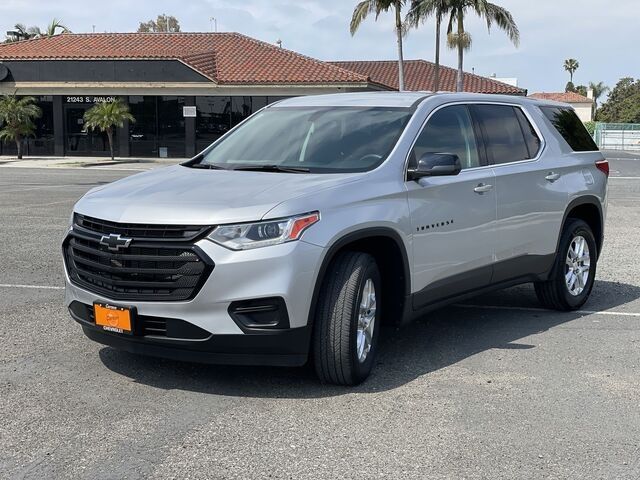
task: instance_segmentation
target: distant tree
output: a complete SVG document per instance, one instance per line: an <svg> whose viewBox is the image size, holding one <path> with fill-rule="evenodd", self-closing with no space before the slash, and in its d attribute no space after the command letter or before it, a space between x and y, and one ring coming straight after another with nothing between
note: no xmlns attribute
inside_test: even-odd
<svg viewBox="0 0 640 480"><path fill-rule="evenodd" d="M72 33L59 19L54 18L47 26L44 31L37 26L25 27L27 26L21 23L14 24L14 29L8 32L4 43L9 43L17 41L48 36L53 36L59 33Z"/></svg>
<svg viewBox="0 0 640 480"><path fill-rule="evenodd" d="M580 85L576 86L574 91L579 94L585 97L587 97L587 86L583 85Z"/></svg>
<svg viewBox="0 0 640 480"><path fill-rule="evenodd" d="M572 81L568 81L565 87L565 92L575 92L576 90L576 88Z"/></svg>
<svg viewBox="0 0 640 480"><path fill-rule="evenodd" d="M103 102L97 104L85 112L84 117L84 127L85 131L96 130L106 133L108 140L110 149L111 159L114 159L113 139L114 127L122 128L126 120L135 122L134 118L131 114L127 105L119 99L113 102Z"/></svg>
<svg viewBox="0 0 640 480"><path fill-rule="evenodd" d="M59 34L60 33L71 33L71 31L63 24L61 20L54 18L47 26L44 32L40 32L40 36L53 36L58 34L58 30L60 30Z"/></svg>
<svg viewBox="0 0 640 480"><path fill-rule="evenodd" d="M382 12L386 12L390 10L394 10L395 16L395 30L397 42L398 58L399 90L404 91L404 72L403 49L403 29L401 13L402 8L406 0L362 0L354 9L350 26L350 33L353 36L359 28L361 24L369 14L374 13L376 20Z"/></svg>
<svg viewBox="0 0 640 480"><path fill-rule="evenodd" d="M174 16L163 14L162 15L158 15L156 20L150 20L147 22L140 22L137 32L144 33L154 32L152 33L167 32L172 33L181 31L179 21Z"/></svg>
<svg viewBox="0 0 640 480"><path fill-rule="evenodd" d="M564 60L564 68L570 75L570 82L573 83L573 76L575 72L579 67L579 62L575 59L571 58Z"/></svg>
<svg viewBox="0 0 640 480"><path fill-rule="evenodd" d="M621 79L611 91L606 102L597 110L597 120L602 122L613 123L640 123L640 81L630 77L626 77Z"/></svg>
<svg viewBox="0 0 640 480"><path fill-rule="evenodd" d="M22 159L22 145L24 138L33 135L35 128L34 119L41 116L41 109L35 104L36 98L29 96L20 98L14 95L3 95L0 99L0 127L0 141L13 141L16 143L18 159Z"/></svg>
<svg viewBox="0 0 640 480"><path fill-rule="evenodd" d="M597 83L593 82L589 82L589 87L593 92L593 98L596 103L597 105L597 103L604 93L605 93L610 90L609 87L604 84L605 83L601 81Z"/></svg>

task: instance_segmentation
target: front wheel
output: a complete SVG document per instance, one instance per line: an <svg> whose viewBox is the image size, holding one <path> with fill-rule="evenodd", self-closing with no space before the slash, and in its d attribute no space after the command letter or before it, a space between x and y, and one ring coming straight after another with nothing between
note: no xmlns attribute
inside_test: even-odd
<svg viewBox="0 0 640 480"><path fill-rule="evenodd" d="M569 219L563 231L557 255L551 275L547 282L535 282L535 291L540 302L544 307L565 311L578 309L586 302L592 289L596 272L597 252L597 246L591 229L587 223L578 219Z"/></svg>
<svg viewBox="0 0 640 480"><path fill-rule="evenodd" d="M355 385L367 378L373 366L376 354L380 323L381 278L374 257L362 252L341 252L334 260L328 270L321 289L315 318L313 351L315 369L321 382L343 385Z"/></svg>

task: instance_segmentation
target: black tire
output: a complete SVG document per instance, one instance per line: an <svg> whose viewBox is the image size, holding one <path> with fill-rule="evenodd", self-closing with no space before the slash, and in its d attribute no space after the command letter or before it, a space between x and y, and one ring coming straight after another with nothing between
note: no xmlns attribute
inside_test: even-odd
<svg viewBox="0 0 640 480"><path fill-rule="evenodd" d="M380 319L381 305L381 278L376 262L373 257L365 253L346 251L338 254L327 271L319 295L314 324L313 355L315 370L321 382L342 385L355 385L363 381L370 373L374 364L381 323ZM372 280L375 289L376 305L371 347L363 362L358 359L357 348L357 329L359 309L363 291L368 278Z"/></svg>
<svg viewBox="0 0 640 480"><path fill-rule="evenodd" d="M540 302L544 307L564 311L578 310L587 300L593 287L596 271L597 253L597 245L591 229L587 223L581 220L569 218L563 230L558 250L552 271L547 281L534 283L535 291ZM564 277L567 273L566 258L573 239L578 236L582 236L586 241L589 251L590 264L588 277L583 290L579 295L571 295Z"/></svg>

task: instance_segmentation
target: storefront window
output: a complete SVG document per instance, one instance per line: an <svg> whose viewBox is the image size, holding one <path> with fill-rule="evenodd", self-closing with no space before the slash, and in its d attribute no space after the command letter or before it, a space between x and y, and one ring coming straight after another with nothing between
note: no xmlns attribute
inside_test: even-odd
<svg viewBox="0 0 640 480"><path fill-rule="evenodd" d="M217 97L196 97L197 114L196 123L196 149L199 153L230 129L231 116L231 97L225 96Z"/></svg>
<svg viewBox="0 0 640 480"><path fill-rule="evenodd" d="M38 107L42 110L42 115L34 121L35 128L34 135L27 138L24 143L23 154L26 156L33 156L54 155L53 116L53 96L41 96L36 98ZM7 155L16 155L18 152L14 141L8 142L0 142L0 154Z"/></svg>
<svg viewBox="0 0 640 480"><path fill-rule="evenodd" d="M158 156L157 139L157 120L156 97L129 96L129 107L131 113L135 119L135 122L130 122L129 126L130 148L130 154L133 156Z"/></svg>
<svg viewBox="0 0 640 480"><path fill-rule="evenodd" d="M159 156L164 157L185 157L185 120L183 114L183 108L185 104L185 97L169 96L158 97L158 138Z"/></svg>

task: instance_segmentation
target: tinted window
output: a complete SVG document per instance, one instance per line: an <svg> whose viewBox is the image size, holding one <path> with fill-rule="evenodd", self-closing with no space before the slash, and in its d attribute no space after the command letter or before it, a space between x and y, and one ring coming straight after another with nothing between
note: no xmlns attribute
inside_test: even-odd
<svg viewBox="0 0 640 480"><path fill-rule="evenodd" d="M514 162L531 158L524 137L523 132L517 117L514 107L502 105L479 105L474 107L479 121L482 126L485 139L486 150L490 160L495 164Z"/></svg>
<svg viewBox="0 0 640 480"><path fill-rule="evenodd" d="M555 128L574 151L598 151L597 146L583 124L572 109L559 107L541 107L542 112L551 122Z"/></svg>
<svg viewBox="0 0 640 480"><path fill-rule="evenodd" d="M409 109L378 108L348 108L344 107L330 108L284 108L273 107L262 111L232 132L205 154L202 162L232 168L239 166L277 165L283 167L306 167L313 173L354 172L367 171L380 165L392 150L412 114Z"/></svg>
<svg viewBox="0 0 640 480"><path fill-rule="evenodd" d="M540 141L535 130L521 109L517 108L514 108L522 129L525 139L529 154L529 158L534 158L537 154L540 147Z"/></svg>
<svg viewBox="0 0 640 480"><path fill-rule="evenodd" d="M434 113L421 133L415 143L411 160L414 165L425 153L448 153L455 154L459 157L463 169L480 166L476 140L473 128L473 124L467 106L457 105L443 108Z"/></svg>

